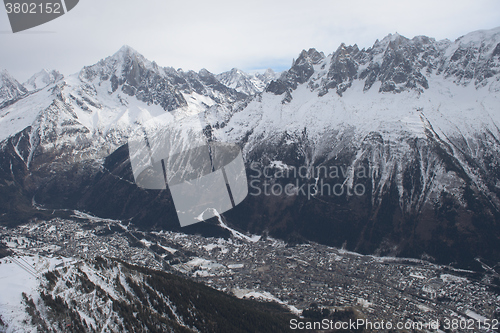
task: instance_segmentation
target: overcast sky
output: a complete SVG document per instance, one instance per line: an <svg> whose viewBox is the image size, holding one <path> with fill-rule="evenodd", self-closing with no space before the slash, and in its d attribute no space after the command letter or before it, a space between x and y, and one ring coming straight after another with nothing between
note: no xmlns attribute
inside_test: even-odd
<svg viewBox="0 0 500 333"><path fill-rule="evenodd" d="M6 69L22 83L41 68L56 69L66 75L78 72L83 66L92 64L114 53L123 45L129 45L161 66L197 70L205 68L212 72L217 73L236 67L247 71L260 70L270 67L276 70L287 69L301 50L313 47L328 54L336 50L340 43L356 44L360 47L370 47L377 38L381 39L389 33L397 32L409 38L419 35L425 35L439 39L447 38L453 40L471 31L493 28L500 25L500 0L422 0L418 1L328 0L253 0L249 1L227 0L185 0L181 1L149 0L82 0L74 9L58 19L27 31L15 34L11 32L5 8L0 8L0 69Z"/></svg>

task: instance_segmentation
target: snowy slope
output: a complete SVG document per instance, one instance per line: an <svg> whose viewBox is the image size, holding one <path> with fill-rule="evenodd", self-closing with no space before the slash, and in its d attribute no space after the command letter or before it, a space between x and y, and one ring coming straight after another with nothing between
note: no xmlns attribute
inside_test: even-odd
<svg viewBox="0 0 500 333"><path fill-rule="evenodd" d="M70 259L63 259L49 258L37 256L19 256L15 255L0 259L0 315L2 320L7 327L6 332L37 332L36 327L30 324L31 319L26 311L25 299L22 294L24 293L30 298L38 299L37 295L37 290L44 273L54 269L56 266L63 267L74 261Z"/></svg>
<svg viewBox="0 0 500 333"><path fill-rule="evenodd" d="M44 258L20 257L12 258L3 258L0 264L1 291L0 300L0 308L5 332L133 332L148 331L171 332L220 332L220 325L234 332L242 332L238 326L242 324L255 326L261 331L285 332L287 320L293 316L284 310L272 309L264 304L244 302L205 286L164 272L134 266L112 259L97 258L92 261ZM21 265L34 266L25 270L21 269ZM261 323L250 322L256 318L261 318ZM231 315L237 316L238 320L230 319ZM30 275L33 269L37 277Z"/></svg>

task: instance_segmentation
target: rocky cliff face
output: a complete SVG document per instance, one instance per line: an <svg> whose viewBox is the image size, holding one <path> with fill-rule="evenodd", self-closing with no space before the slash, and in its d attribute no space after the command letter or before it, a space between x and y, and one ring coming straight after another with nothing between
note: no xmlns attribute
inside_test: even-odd
<svg viewBox="0 0 500 333"><path fill-rule="evenodd" d="M389 35L368 49L342 45L328 57L313 49L302 51L291 67L277 78L269 74L260 78L260 83L272 79L265 88L252 89L247 77L236 70L218 75L203 70L198 73L159 67L128 47L94 65L25 97L21 92L0 109L2 136L1 172L4 196L24 198L24 208L31 199L48 207L84 209L105 217L128 219L143 227L178 228L175 213L169 193L141 190L134 185L125 143L132 126L165 113L201 113L206 135L211 139L240 144L246 160L250 195L240 206L225 214L229 224L254 232L267 232L292 241L312 240L368 253L433 257L443 262L472 260L477 255L497 260L500 256L498 224L500 220L500 126L498 110L500 59L500 29L472 33L453 41L439 41L423 36L408 39L397 34Z"/></svg>

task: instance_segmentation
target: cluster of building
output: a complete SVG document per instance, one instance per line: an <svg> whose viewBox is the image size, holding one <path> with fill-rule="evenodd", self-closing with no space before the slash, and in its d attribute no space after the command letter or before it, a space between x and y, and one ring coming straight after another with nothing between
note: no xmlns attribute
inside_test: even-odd
<svg viewBox="0 0 500 333"><path fill-rule="evenodd" d="M170 232L142 232L128 229L117 221L109 220L80 219L71 220L55 219L49 221L38 221L12 229L0 228L0 241L14 252L84 258L100 256L115 257L131 263L156 269L161 269L187 276L222 291L242 297L260 298L279 302L294 309L304 310L314 304L332 311L353 307L367 319L372 321L413 322L427 323L438 320L442 323L452 319L494 323L500 313L500 296L494 287L492 273L479 274L434 264L423 260L367 256L314 243L290 246L283 242L272 238L240 237L236 234L229 239L213 238Z"/></svg>

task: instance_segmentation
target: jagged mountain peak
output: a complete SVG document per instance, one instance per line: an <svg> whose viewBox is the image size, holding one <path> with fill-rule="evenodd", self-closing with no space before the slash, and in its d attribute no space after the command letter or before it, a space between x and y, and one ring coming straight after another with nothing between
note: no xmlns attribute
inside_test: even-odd
<svg viewBox="0 0 500 333"><path fill-rule="evenodd" d="M218 74L217 77L222 83L228 86L229 86L234 82L236 82L243 79L250 78L253 76L237 68L232 68L231 70ZM231 88L235 88L237 87L233 87Z"/></svg>
<svg viewBox="0 0 500 333"><path fill-rule="evenodd" d="M213 74L205 68L203 68L199 70L198 75L201 77L209 77L213 76Z"/></svg>
<svg viewBox="0 0 500 333"><path fill-rule="evenodd" d="M291 101L291 90L296 89L299 84L303 84L307 82L315 72L314 65L318 64L325 58L324 54L319 52L315 48L310 48L308 51L302 50L298 58L293 60L291 68L288 70L283 72L278 79L273 81L267 86L266 91L279 95L280 95L286 92L287 94L283 100L283 102Z"/></svg>
<svg viewBox="0 0 500 333"><path fill-rule="evenodd" d="M409 43L411 43L411 40L403 36L396 32L395 34L390 33L381 40L380 41L377 39L371 48L372 52L378 54L383 53L387 51L387 49L395 49L406 46Z"/></svg>
<svg viewBox="0 0 500 333"><path fill-rule="evenodd" d="M6 69L2 69L1 71L0 69L0 85L7 81L13 81L15 80Z"/></svg>
<svg viewBox="0 0 500 333"><path fill-rule="evenodd" d="M149 60L130 46L125 45L118 50L115 54L104 59L93 65L84 67L79 74L79 79L84 82L100 85L103 82L109 81L109 93L111 94L115 92L119 89L128 96L137 96L137 99L148 104L153 104L160 105L166 110L172 110L178 107L187 104L182 95L175 86L178 81L184 81L178 76L182 75L182 71L178 72L170 68L165 68L159 67L156 63Z"/></svg>
<svg viewBox="0 0 500 333"><path fill-rule="evenodd" d="M355 54L360 51L357 45L358 44L352 45L347 45L343 42L337 49L330 57L332 60L334 59L347 57ZM320 64L320 61L316 62ZM323 57L321 60L325 59Z"/></svg>
<svg viewBox="0 0 500 333"><path fill-rule="evenodd" d="M397 32L393 33L395 34L390 33L382 40L388 39L390 41L404 40L408 40L409 39L402 35Z"/></svg>
<svg viewBox="0 0 500 333"><path fill-rule="evenodd" d="M18 84L18 81L13 77L10 74L6 69L2 69L4 70L0 70L0 88L3 88L10 85L14 85Z"/></svg>
<svg viewBox="0 0 500 333"><path fill-rule="evenodd" d="M323 52L319 52L314 48L310 48L307 52L304 48L304 51L303 49L296 61L295 60L292 66L301 66L305 64L306 62L310 64L316 64L318 63L325 58L325 56Z"/></svg>
<svg viewBox="0 0 500 333"><path fill-rule="evenodd" d="M263 75L266 76L274 76L276 74L274 70L270 68L266 69L266 70Z"/></svg>
<svg viewBox="0 0 500 333"><path fill-rule="evenodd" d="M10 102L19 98L23 96L28 92L26 88L21 85L15 78L11 76L9 72L5 69L0 71L0 107L5 103Z"/></svg>
<svg viewBox="0 0 500 333"><path fill-rule="evenodd" d="M254 95L263 91L268 83L275 78L275 74L272 70L268 69L264 74L250 74L243 71L237 68L232 68L231 70L217 75L217 79L223 84L228 87L234 89L239 92L243 93L247 95Z"/></svg>
<svg viewBox="0 0 500 333"><path fill-rule="evenodd" d="M155 63L148 60L144 56L128 45L124 45L117 52L93 65L84 67L80 73L80 79L87 81L92 81L98 77L102 81L106 80L113 76L119 78L128 76L132 71L137 80L137 74L140 75L148 70L152 70L158 72L159 68Z"/></svg>
<svg viewBox="0 0 500 333"><path fill-rule="evenodd" d="M126 61L140 64L148 68L157 67L156 63L149 60L136 50L128 45L124 45L115 53L111 56L105 59L105 61L114 61L123 62L125 66L128 62Z"/></svg>
<svg viewBox="0 0 500 333"><path fill-rule="evenodd" d="M235 74L241 75L245 75L247 74L243 71L237 68L232 68L230 71L230 73Z"/></svg>
<svg viewBox="0 0 500 333"><path fill-rule="evenodd" d="M411 39L411 43L417 47L422 47L428 45L432 45L437 48L437 49L442 50L448 46L451 42L450 40L446 39L438 41L434 38L422 35L418 35L420 36L416 36Z"/></svg>
<svg viewBox="0 0 500 333"><path fill-rule="evenodd" d="M263 82L264 82L265 86L266 86L272 81L278 78L281 74L280 72L275 72L273 69L269 68L265 70L265 71L263 74L257 73L256 76L257 77Z"/></svg>
<svg viewBox="0 0 500 333"><path fill-rule="evenodd" d="M135 54L139 55L141 54L132 47L128 45L124 45L114 54Z"/></svg>
<svg viewBox="0 0 500 333"><path fill-rule="evenodd" d="M34 91L45 87L60 80L64 77L61 73L56 70L50 70L42 69L41 71L35 74L22 85L29 91Z"/></svg>

